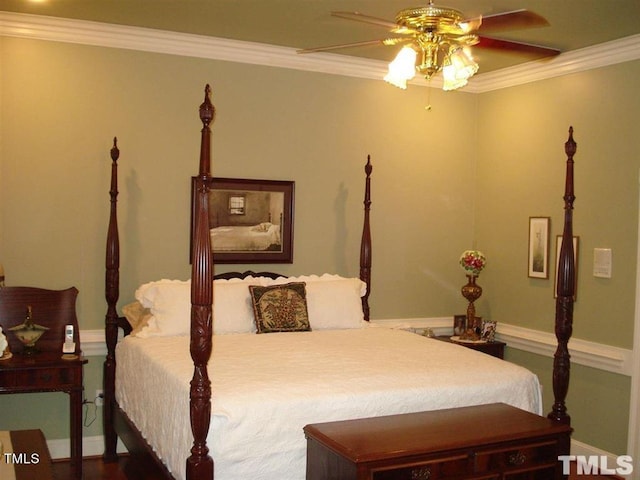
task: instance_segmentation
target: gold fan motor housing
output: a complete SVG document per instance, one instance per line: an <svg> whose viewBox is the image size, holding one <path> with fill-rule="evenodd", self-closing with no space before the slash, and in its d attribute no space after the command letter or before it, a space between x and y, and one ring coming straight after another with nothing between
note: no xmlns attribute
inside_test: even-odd
<svg viewBox="0 0 640 480"><path fill-rule="evenodd" d="M460 29L459 23L464 20L463 14L459 11L451 8L432 5L424 7L415 7L402 10L397 13L395 20L399 25L419 31L424 32L431 31L437 33L459 33Z"/></svg>

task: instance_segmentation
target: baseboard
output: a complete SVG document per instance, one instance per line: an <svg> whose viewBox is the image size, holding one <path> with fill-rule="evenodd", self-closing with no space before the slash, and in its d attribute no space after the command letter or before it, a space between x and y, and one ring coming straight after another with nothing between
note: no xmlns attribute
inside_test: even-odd
<svg viewBox="0 0 640 480"><path fill-rule="evenodd" d="M100 435L99 436L83 437L83 457L89 457L102 456L104 452L104 437ZM68 459L70 456L70 444L69 439L51 439L46 441L47 443L52 459ZM127 450L123 443L118 438L117 449L117 453L125 453Z"/></svg>
<svg viewBox="0 0 640 480"><path fill-rule="evenodd" d="M577 456L583 456L588 457L590 456L607 457L607 465L616 465L617 456L573 439L571 442L571 454ZM103 436L83 437L83 457L95 457L102 456L104 449L104 440ZM69 439L56 439L52 440L46 440L52 459L68 459L70 455ZM117 447L117 453L125 453L128 451L119 438L118 440ZM631 479L631 476L622 476L620 478Z"/></svg>
<svg viewBox="0 0 640 480"><path fill-rule="evenodd" d="M581 442L572 439L571 446L571 455L578 457L589 457L596 456L601 458L606 456L607 465L615 468L618 456ZM616 475L615 478L628 479L630 480L634 478L632 474L628 475Z"/></svg>

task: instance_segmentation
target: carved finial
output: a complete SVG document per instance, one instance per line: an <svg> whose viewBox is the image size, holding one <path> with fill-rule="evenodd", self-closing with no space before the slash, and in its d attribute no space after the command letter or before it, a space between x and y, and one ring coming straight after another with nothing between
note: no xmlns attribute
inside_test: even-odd
<svg viewBox="0 0 640 480"><path fill-rule="evenodd" d="M367 163L365 166L365 172L367 176L367 177L371 175L372 171L372 167L370 159L370 155L368 155L367 158Z"/></svg>
<svg viewBox="0 0 640 480"><path fill-rule="evenodd" d="M119 158L119 150L117 146L117 137L114 137L112 150L111 148L110 152L112 161L116 163Z"/></svg>
<svg viewBox="0 0 640 480"><path fill-rule="evenodd" d="M565 151L566 155L570 158L572 158L575 153L577 149L577 145L575 141L573 139L573 128L574 127L570 126L569 131L569 137L566 143L565 144Z"/></svg>
<svg viewBox="0 0 640 480"><path fill-rule="evenodd" d="M210 99L211 91L210 85L208 83L205 88L205 97L203 102L200 106L200 118L202 122L205 127L209 125L213 121L215 117L215 108L212 103Z"/></svg>

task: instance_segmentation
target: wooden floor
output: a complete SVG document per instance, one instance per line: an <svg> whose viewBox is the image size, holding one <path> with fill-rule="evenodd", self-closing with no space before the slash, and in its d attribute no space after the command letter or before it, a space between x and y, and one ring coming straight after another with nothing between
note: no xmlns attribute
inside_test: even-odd
<svg viewBox="0 0 640 480"><path fill-rule="evenodd" d="M127 459L128 457L124 456L120 458L118 463L111 463L105 464L101 458L85 458L83 461L83 480L129 480L124 472ZM55 480L68 480L72 478L70 464L68 461L53 461L53 472Z"/></svg>
<svg viewBox="0 0 640 480"><path fill-rule="evenodd" d="M129 479L124 472L126 467L127 457L123 455L117 463L104 464L101 458L86 458L83 462L83 480L139 480L135 478ZM56 480L69 480L71 477L69 462L63 461L54 461L53 466L54 476ZM605 478L612 479L618 477L603 475L576 475L575 472L569 478L570 480L593 479L601 479Z"/></svg>

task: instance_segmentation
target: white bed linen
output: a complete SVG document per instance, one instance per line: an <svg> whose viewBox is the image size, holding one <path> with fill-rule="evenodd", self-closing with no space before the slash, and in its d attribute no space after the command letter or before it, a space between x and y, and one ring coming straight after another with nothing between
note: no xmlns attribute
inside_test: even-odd
<svg viewBox="0 0 640 480"><path fill-rule="evenodd" d="M263 229L259 225L253 226L229 226L217 227L210 230L211 241L214 251L262 251L266 250L272 245L276 245L280 244L280 240L279 225L269 224L267 228Z"/></svg>
<svg viewBox="0 0 640 480"><path fill-rule="evenodd" d="M213 358L209 372L212 380L213 408L208 444L214 459L216 480L262 479L267 480L301 480L305 478L306 443L302 429L310 423L419 411L496 402L503 402L536 413L541 414L541 393L537 377L526 369L475 351L403 331L374 327L360 329L264 334L214 335ZM192 442L189 420L189 383L193 372L188 336L147 338L125 338L117 348L116 398L177 479L185 479L185 464Z"/></svg>

